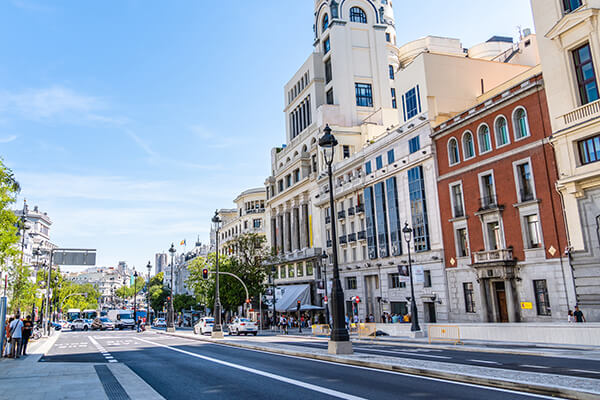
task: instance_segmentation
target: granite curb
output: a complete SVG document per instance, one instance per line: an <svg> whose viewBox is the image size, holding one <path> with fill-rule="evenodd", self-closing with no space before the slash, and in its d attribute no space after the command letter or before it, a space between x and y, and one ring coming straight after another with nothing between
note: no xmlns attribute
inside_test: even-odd
<svg viewBox="0 0 600 400"><path fill-rule="evenodd" d="M199 337L188 334L172 333L158 331L155 333L171 336L241 348L310 359L390 371L457 382L491 387L556 397L581 400L597 400L600 396L600 390L583 391L563 386L542 385L524 381L509 380L488 376L445 371L430 368L388 364L385 363L355 359L350 356L337 356L325 354L317 354L273 347L229 342L222 339L217 340L205 337ZM476 370L492 370L491 368L477 367ZM443 363L427 362L432 365L439 365ZM574 378L582 380L595 381L582 378Z"/></svg>

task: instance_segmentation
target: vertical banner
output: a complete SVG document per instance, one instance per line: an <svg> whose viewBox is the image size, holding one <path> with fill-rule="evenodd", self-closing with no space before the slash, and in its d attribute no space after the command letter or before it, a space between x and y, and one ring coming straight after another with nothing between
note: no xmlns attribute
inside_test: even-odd
<svg viewBox="0 0 600 400"><path fill-rule="evenodd" d="M314 247L313 238L313 230L312 219L312 215L309 214L309 236L310 236L309 240L310 244L310 248L312 248Z"/></svg>
<svg viewBox="0 0 600 400"><path fill-rule="evenodd" d="M2 351L4 347L4 341L6 329L5 324L6 319L7 303L7 297L0 297L0 356L2 356Z"/></svg>

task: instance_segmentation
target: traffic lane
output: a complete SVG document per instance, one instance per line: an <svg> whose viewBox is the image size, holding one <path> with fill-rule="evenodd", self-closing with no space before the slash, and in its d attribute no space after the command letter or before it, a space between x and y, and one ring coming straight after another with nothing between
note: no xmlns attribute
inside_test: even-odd
<svg viewBox="0 0 600 400"><path fill-rule="evenodd" d="M600 379L600 362L595 360L540 356L468 351L416 348L380 345L354 344L353 349L357 353L423 360L444 362L465 365L481 366L504 369L581 377L595 379ZM317 342L303 342L281 341L275 343L297 346L302 346L311 348L326 349L328 344Z"/></svg>
<svg viewBox="0 0 600 400"><path fill-rule="evenodd" d="M153 342L161 342L154 336L140 335L134 343L127 345L123 344L117 349L113 348L110 353L120 362L125 364L166 399L289 399L305 398L318 399L331 399L331 396L320 393L294 385L279 382L269 378L233 368L228 368L216 363L200 359L149 343L139 343L147 338ZM108 347L108 339L98 339L103 346ZM199 344L196 346L207 346L207 344Z"/></svg>
<svg viewBox="0 0 600 400"><path fill-rule="evenodd" d="M262 352L209 343L200 343L196 341L170 337L152 338L146 340L159 346L170 346L170 348L160 347L165 351L177 352L183 351L256 370L294 380L310 385L320 386L337 392L350 394L362 398L383 398L460 399L522 399L545 398L540 396L441 380L437 379L351 366L321 361ZM257 384L253 383L252 389L262 391L260 385L264 384L279 388L286 387L279 382L273 381L263 382L262 378ZM297 398L295 391L291 391L283 388L284 398ZM229 368L218 368L219 372ZM121 361L121 357L117 354L117 358ZM231 367L227 373L231 375Z"/></svg>
<svg viewBox="0 0 600 400"><path fill-rule="evenodd" d="M40 358L40 362L72 362L95 363L103 363L107 361L89 339L90 335L86 332L71 332L67 331L62 333L53 346L49 350L49 351Z"/></svg>

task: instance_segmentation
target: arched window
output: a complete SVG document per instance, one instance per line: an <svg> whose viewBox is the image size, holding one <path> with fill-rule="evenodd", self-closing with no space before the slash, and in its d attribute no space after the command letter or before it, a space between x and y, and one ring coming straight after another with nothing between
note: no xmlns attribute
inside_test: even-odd
<svg viewBox="0 0 600 400"><path fill-rule="evenodd" d="M328 29L329 23L329 19L328 14L325 14L322 21L322 32L326 31Z"/></svg>
<svg viewBox="0 0 600 400"><path fill-rule="evenodd" d="M459 163L460 159L458 144L456 139L455 138L451 138L448 142L448 143L449 165L453 165Z"/></svg>
<svg viewBox="0 0 600 400"><path fill-rule="evenodd" d="M491 151L491 142L489 129L487 125L483 125L479 128L478 133L479 150L480 154L482 154Z"/></svg>
<svg viewBox="0 0 600 400"><path fill-rule="evenodd" d="M350 10L350 21L353 22L363 23L367 24L367 18L365 13L361 8L357 7L352 7Z"/></svg>
<svg viewBox="0 0 600 400"><path fill-rule="evenodd" d="M528 120L526 110L522 107L518 107L513 113L513 124L515 132L515 139L518 140L530 136L528 124Z"/></svg>
<svg viewBox="0 0 600 400"><path fill-rule="evenodd" d="M495 128L496 146L498 147L503 146L509 143L510 139L509 140L508 126L507 119L503 116L498 116L495 122Z"/></svg>
<svg viewBox="0 0 600 400"><path fill-rule="evenodd" d="M474 143L472 132L468 131L463 134L463 149L464 159L466 160L471 158L475 156Z"/></svg>

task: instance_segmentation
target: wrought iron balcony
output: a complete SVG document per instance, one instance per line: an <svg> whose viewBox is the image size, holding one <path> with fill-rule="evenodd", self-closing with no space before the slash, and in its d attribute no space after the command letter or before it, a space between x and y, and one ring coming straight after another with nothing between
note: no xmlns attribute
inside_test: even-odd
<svg viewBox="0 0 600 400"><path fill-rule="evenodd" d="M520 201L523 202L530 201L534 200L534 195L532 190L530 189L521 189L520 192Z"/></svg>
<svg viewBox="0 0 600 400"><path fill-rule="evenodd" d="M463 209L462 205L458 206L459 205L455 205L454 208L454 218L458 218L463 217L465 216L464 207Z"/></svg>
<svg viewBox="0 0 600 400"><path fill-rule="evenodd" d="M338 219L342 219L346 218L346 215L344 210L340 210L342 211L338 211Z"/></svg>
<svg viewBox="0 0 600 400"><path fill-rule="evenodd" d="M330 224L331 222L331 218L330 216L326 216L325 218L325 222L326 224Z"/></svg>
<svg viewBox="0 0 600 400"><path fill-rule="evenodd" d="M487 196L480 198L480 211L483 210L488 210L498 208L498 204L496 195L489 195L491 196Z"/></svg>
<svg viewBox="0 0 600 400"><path fill-rule="evenodd" d="M363 230L357 233L358 240L366 240L366 232L367 231Z"/></svg>
<svg viewBox="0 0 600 400"><path fill-rule="evenodd" d="M349 234L348 235L348 242L355 242L357 240L356 237L356 233L351 233Z"/></svg>
<svg viewBox="0 0 600 400"><path fill-rule="evenodd" d="M355 208L353 207L349 207L347 211L348 211L348 216L352 216L355 215Z"/></svg>
<svg viewBox="0 0 600 400"><path fill-rule="evenodd" d="M343 235L339 237L339 242L342 246L343 245L347 244L347 236L345 235Z"/></svg>
<svg viewBox="0 0 600 400"><path fill-rule="evenodd" d="M475 252L474 255L474 259L476 264L485 263L499 262L506 261L513 261L513 254L512 249L498 249L496 250L485 251Z"/></svg>
<svg viewBox="0 0 600 400"><path fill-rule="evenodd" d="M364 213L365 209L364 211L364 204L361 204L356 206L356 211L357 215L359 213Z"/></svg>
<svg viewBox="0 0 600 400"><path fill-rule="evenodd" d="M332 247L332 240L327 240L326 243L327 247L330 248Z"/></svg>

